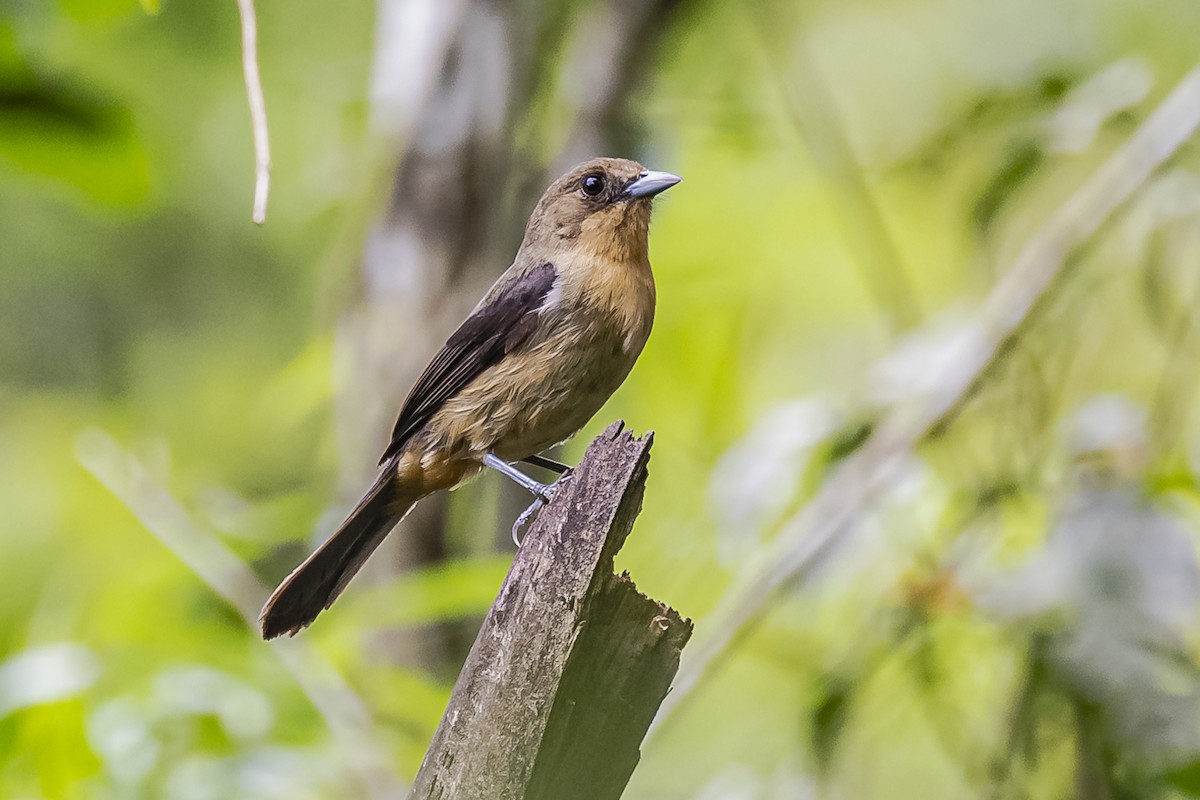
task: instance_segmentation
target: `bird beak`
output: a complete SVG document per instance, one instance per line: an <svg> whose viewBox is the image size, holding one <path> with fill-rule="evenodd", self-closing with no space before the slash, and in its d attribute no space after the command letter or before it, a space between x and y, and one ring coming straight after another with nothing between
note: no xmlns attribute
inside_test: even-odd
<svg viewBox="0 0 1200 800"><path fill-rule="evenodd" d="M658 194L679 183L682 179L677 175L667 172L648 170L642 172L637 179L627 186L625 194L636 199L648 198Z"/></svg>

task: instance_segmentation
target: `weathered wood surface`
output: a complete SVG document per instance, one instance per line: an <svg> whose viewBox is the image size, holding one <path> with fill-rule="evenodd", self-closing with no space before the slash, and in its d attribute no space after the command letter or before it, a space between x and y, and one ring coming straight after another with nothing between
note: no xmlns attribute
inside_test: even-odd
<svg viewBox="0 0 1200 800"><path fill-rule="evenodd" d="M677 670L681 651L691 634L692 624L672 609L639 593L627 575L613 575L613 561L640 511L652 434L636 440L618 421L592 442L579 466L532 525L467 658L446 710L409 795L412 799L465 800L602 800L619 797L640 757L639 745Z"/></svg>

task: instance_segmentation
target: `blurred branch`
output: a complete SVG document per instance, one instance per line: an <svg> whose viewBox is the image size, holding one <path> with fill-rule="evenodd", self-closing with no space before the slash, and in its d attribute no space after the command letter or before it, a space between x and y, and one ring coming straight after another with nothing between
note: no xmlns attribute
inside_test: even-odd
<svg viewBox="0 0 1200 800"><path fill-rule="evenodd" d="M913 328L920 321L920 309L916 293L904 268L899 252L888 230L865 178L859 161L851 147L834 98L806 40L802 36L794 41L790 61L786 66L769 41L773 23L761 9L755 16L755 33L764 44L763 52L789 115L807 146L818 169L824 173L837 203L845 241L858 264L867 288L886 315L889 328L898 332ZM798 73L789 80L787 65Z"/></svg>
<svg viewBox="0 0 1200 800"><path fill-rule="evenodd" d="M242 64L253 129L255 156L255 187L252 217L254 222L261 225L265 222L270 176L270 153L266 111L258 63L256 14L252 0L238 0L242 37Z"/></svg>
<svg viewBox="0 0 1200 800"><path fill-rule="evenodd" d="M1196 281L1189 292L1177 289L1181 308L1177 314L1162 313L1160 317L1167 328L1164 332L1167 356L1151 404L1154 412L1151 416L1153 426L1152 439L1156 451L1178 456L1186 446L1183 431L1190 410L1191 402L1200 374L1197 369L1197 356L1200 351L1200 326L1196 309L1200 309L1200 281ZM1185 270L1194 269L1194 261L1186 256L1180 259ZM1175 254L1162 254L1161 258L1165 260ZM1152 246L1152 251L1160 249Z"/></svg>
<svg viewBox="0 0 1200 800"><path fill-rule="evenodd" d="M663 705L652 734L690 699L697 687L761 619L772 599L789 583L804 575L838 538L851 518L893 482L906 458L924 440L944 428L1007 351L1054 281L1064 272L1068 256L1091 237L1164 161L1171 157L1200 127L1200 66L1191 70L1130 138L1030 238L969 323L946 346L940 380L922 379L924 391L896 404L886 412L871 438L832 473L813 498L739 576L710 616L698 626L701 634L685 655L674 690Z"/></svg>
<svg viewBox="0 0 1200 800"><path fill-rule="evenodd" d="M1151 403L1154 411L1151 417L1153 428L1152 434L1156 451L1177 454L1184 448L1186 440L1181 432L1190 409L1190 402L1200 375L1195 368L1197 351L1200 344L1200 328L1192 318L1183 316L1177 322L1173 331L1169 333L1167 357ZM1200 302L1200 297L1192 297L1194 303Z"/></svg>
<svg viewBox="0 0 1200 800"><path fill-rule="evenodd" d="M1031 760L1036 757L1035 716L1035 703L1045 678L1045 637L1037 637L1032 642L1024 676L1014 702L1008 725L1004 748L992 766L988 800L1002 800L1015 762L1020 755L1024 754L1026 758Z"/></svg>
<svg viewBox="0 0 1200 800"><path fill-rule="evenodd" d="M236 610L256 633L259 609L268 592L245 563L197 523L176 498L160 485L134 456L123 451L111 437L102 431L90 430L81 434L76 445L78 461L121 501L170 550L216 593ZM370 798L381 800L398 796L404 784L392 771L389 756L376 745L379 738L366 705L328 662L303 639L276 640L269 645L327 723L349 769L356 773Z"/></svg>
<svg viewBox="0 0 1200 800"><path fill-rule="evenodd" d="M521 129L534 131L527 146L544 147L549 143L555 156L525 187L529 191L516 211L522 217L548 183L577 162L605 154L635 158L647 121L631 111L628 100L638 90L660 56L663 44L683 4L678 0L610 0L604 3L581 4L573 30L564 38L567 45L560 64L540 77L534 91L555 95L553 102L532 103L520 121ZM556 140L555 132L562 134L561 142ZM513 145L518 154L522 147Z"/></svg>
<svg viewBox="0 0 1200 800"><path fill-rule="evenodd" d="M1103 712L1098 705L1079 695L1074 695L1072 699L1076 728L1075 743L1076 747L1075 784L1075 800L1109 800L1115 795L1109 778L1110 770L1106 753Z"/></svg>
<svg viewBox="0 0 1200 800"><path fill-rule="evenodd" d="M359 188L340 209L335 230L319 260L319 285L316 293L322 318L329 320L339 318L354 299L354 271L362 264L364 243L378 224L379 210L386 207L397 165L403 158L422 113L438 85L449 52L457 38L467 4L466 0L427 0L408 2L401 0L378 0L370 81L368 129L361 146L356 149L349 183Z"/></svg>
<svg viewBox="0 0 1200 800"><path fill-rule="evenodd" d="M405 391L440 343L511 259L532 204L563 165L544 163L611 152L615 133L628 118L624 102L658 53L657 42L679 0L608 0L602 3L497 4L488 0L381 0L371 90L373 146L391 149L373 168L390 181L390 193L367 234L361 260L361 294L342 317L337 338L335 416L340 466L339 493L351 501L374 476L376 457ZM453 544L447 536L447 495L423 500L366 570L378 573L417 566L444 559ZM397 657L407 649L424 654L418 661L436 669L462 659L458 626L442 625L390 637L390 649ZM501 502L527 504L526 498L504 486ZM508 509L496 514L475 512L478 519L509 517ZM507 540L507 527L497 525L492 538ZM486 542L487 526L479 525L478 540Z"/></svg>
<svg viewBox="0 0 1200 800"><path fill-rule="evenodd" d="M378 0L370 85L370 130L390 151L387 156L397 160L403 157L409 139L441 76L446 57L458 34L468 5L468 0Z"/></svg>

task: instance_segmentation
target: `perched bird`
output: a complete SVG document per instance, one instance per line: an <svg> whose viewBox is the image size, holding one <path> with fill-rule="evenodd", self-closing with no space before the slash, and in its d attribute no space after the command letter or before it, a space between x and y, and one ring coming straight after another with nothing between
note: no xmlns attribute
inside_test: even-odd
<svg viewBox="0 0 1200 800"><path fill-rule="evenodd" d="M264 639L298 632L329 607L384 538L417 501L432 493L454 487L487 466L505 474L535 495L534 504L522 515L513 531L547 500L552 490L511 466L518 460L563 472L567 468L537 454L575 434L625 379L647 340L655 313L655 288L647 251L651 198L681 181L677 175L647 170L634 161L601 157L575 167L548 187L532 213L514 261L430 362L408 395L380 463L380 476L336 532L282 582L266 603L260 617Z"/></svg>

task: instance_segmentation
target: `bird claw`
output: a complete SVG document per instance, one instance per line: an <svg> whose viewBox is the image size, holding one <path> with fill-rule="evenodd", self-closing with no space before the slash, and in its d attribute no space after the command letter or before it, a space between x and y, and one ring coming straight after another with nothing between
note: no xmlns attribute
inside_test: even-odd
<svg viewBox="0 0 1200 800"><path fill-rule="evenodd" d="M523 540L520 534L521 529L530 521L545 504L546 501L539 497L535 498L534 502L521 513L514 522L512 529L512 537L515 545L519 548Z"/></svg>
<svg viewBox="0 0 1200 800"><path fill-rule="evenodd" d="M541 508L550 503L558 488L571 477L573 473L569 470L563 474L552 484L542 487L542 491L536 492L534 501L517 517L512 528L512 538L517 547L521 546L523 539L520 534L521 530L537 515Z"/></svg>

